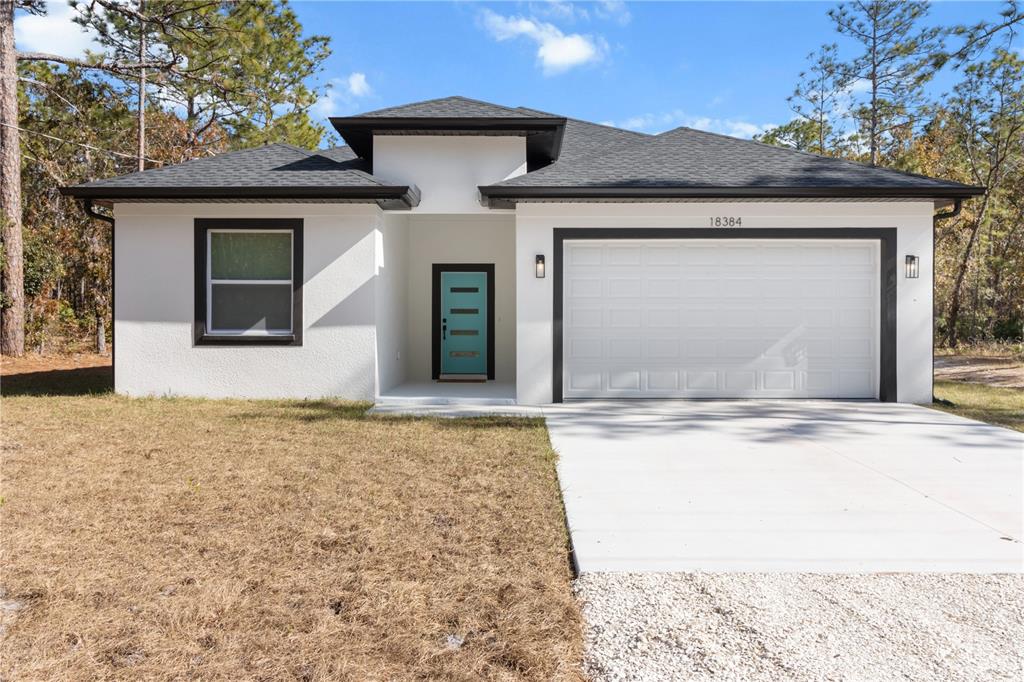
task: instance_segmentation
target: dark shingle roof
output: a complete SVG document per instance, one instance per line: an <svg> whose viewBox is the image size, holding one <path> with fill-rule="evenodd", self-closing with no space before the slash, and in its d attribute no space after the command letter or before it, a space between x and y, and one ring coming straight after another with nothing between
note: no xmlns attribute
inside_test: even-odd
<svg viewBox="0 0 1024 682"><path fill-rule="evenodd" d="M359 114L358 118L503 118L546 117L547 115L536 113L525 113L529 110L511 108L458 96L452 96L391 107Z"/></svg>
<svg viewBox="0 0 1024 682"><path fill-rule="evenodd" d="M560 157L553 163L568 162L575 162L594 154L610 154L619 148L635 144L651 138L651 135L570 118L566 122ZM533 113L541 113L530 110Z"/></svg>
<svg viewBox="0 0 1024 682"><path fill-rule="evenodd" d="M206 197L227 198L313 198L347 200L378 200L400 196L410 188L395 186L375 177L369 171L369 164L344 146L312 152L288 144L278 143L223 154L82 184L64 189L65 193L80 197L109 200L142 197L177 199Z"/></svg>
<svg viewBox="0 0 1024 682"><path fill-rule="evenodd" d="M588 130L584 136L590 149L577 154L566 153L574 146L567 132L563 156L547 167L495 184L493 188L598 188L628 189L634 188L681 189L697 192L704 188L769 190L773 189L855 190L931 191L971 190L966 185L793 150L688 128L678 128L659 135L634 138L609 137L602 143L592 143L593 132ZM502 196L513 195L499 191Z"/></svg>
<svg viewBox="0 0 1024 682"><path fill-rule="evenodd" d="M269 145L66 188L64 193L99 200L162 199L173 200L202 199L373 201L392 207L407 207L418 203L417 189L393 185L371 174L373 135L382 133L457 134L525 134L530 172L480 189L496 206L530 198L711 197L889 197L960 198L983 193L979 188L686 128L650 135L563 117L524 107L512 108L460 97L447 97L373 111L357 116L330 119L351 146L311 152L286 144Z"/></svg>

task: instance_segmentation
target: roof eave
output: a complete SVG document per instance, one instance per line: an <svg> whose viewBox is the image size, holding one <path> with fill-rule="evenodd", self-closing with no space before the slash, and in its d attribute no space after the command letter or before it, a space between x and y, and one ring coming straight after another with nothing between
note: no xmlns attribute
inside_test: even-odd
<svg viewBox="0 0 1024 682"><path fill-rule="evenodd" d="M962 199L985 194L985 188L973 186L919 188L903 187L670 187L620 187L612 186L572 187L523 187L490 185L478 187L480 194L493 207L505 207L523 199L575 200L594 199L635 199L772 198L792 199L799 198L880 198Z"/></svg>
<svg viewBox="0 0 1024 682"><path fill-rule="evenodd" d="M293 187L114 187L79 185L59 188L62 194L76 198L115 203L119 200L174 200L178 202L192 200L197 202L210 201L250 201L258 199L289 200L342 200L355 202L376 203L387 210L399 210L410 209L418 205L420 200L420 190L414 186L325 187L321 186Z"/></svg>
<svg viewBox="0 0 1024 682"><path fill-rule="evenodd" d="M355 116L351 117L330 117L329 121L346 143L360 157L372 162L373 154L373 135L378 132L421 131L438 133L474 131L484 134L507 133L534 133L528 137L528 152L533 158L530 165L537 167L556 161L560 154L567 119L563 117L375 117Z"/></svg>

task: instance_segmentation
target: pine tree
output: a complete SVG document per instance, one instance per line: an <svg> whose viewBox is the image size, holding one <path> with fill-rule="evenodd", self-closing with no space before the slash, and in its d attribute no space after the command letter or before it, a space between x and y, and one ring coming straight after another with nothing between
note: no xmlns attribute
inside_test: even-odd
<svg viewBox="0 0 1024 682"><path fill-rule="evenodd" d="M868 147L868 162L877 166L887 140L901 127L913 127L921 100L922 86L933 74L933 57L940 49L943 32L937 28L920 28L920 21L928 12L928 3L897 0L859 0L851 3L845 3L828 12L838 32L859 43L861 54L841 67L845 72L845 79L849 84L865 83L867 100L858 110Z"/></svg>

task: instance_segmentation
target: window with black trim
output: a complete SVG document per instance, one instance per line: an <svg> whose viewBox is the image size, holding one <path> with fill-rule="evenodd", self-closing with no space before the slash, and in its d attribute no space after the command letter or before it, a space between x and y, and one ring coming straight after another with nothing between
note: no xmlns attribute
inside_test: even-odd
<svg viewBox="0 0 1024 682"><path fill-rule="evenodd" d="M301 344L302 220L219 219L196 219L196 294L195 343L276 344Z"/></svg>

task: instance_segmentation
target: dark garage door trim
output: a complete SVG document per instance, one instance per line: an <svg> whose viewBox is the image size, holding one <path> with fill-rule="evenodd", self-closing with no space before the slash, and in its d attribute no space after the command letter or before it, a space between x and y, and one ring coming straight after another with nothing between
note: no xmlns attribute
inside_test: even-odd
<svg viewBox="0 0 1024 682"><path fill-rule="evenodd" d="M897 307L896 302L897 271L896 238L897 232L894 228L664 228L554 228L553 233L554 242L553 323L553 345L552 398L555 403L563 402L563 254L565 240L579 240L728 239L768 239L791 240L821 239L834 240L877 240L880 245L880 301L879 400L883 402L895 402L897 397L896 344Z"/></svg>

